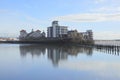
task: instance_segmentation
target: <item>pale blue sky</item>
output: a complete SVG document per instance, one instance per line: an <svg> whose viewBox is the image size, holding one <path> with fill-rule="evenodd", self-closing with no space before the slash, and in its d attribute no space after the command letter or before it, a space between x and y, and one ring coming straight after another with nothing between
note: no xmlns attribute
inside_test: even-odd
<svg viewBox="0 0 120 80"><path fill-rule="evenodd" d="M82 31L84 31L88 29L92 29L94 32L94 38L97 39L120 39L120 4L120 0L0 0L0 35L7 34L19 34L19 31L22 29L26 29L28 33L29 32L30 32L32 28L35 30L39 29L43 31L43 30L46 31L47 27L51 25L51 21L54 20L58 20L60 25L64 25L69 26L69 29L76 29L81 32Z"/></svg>

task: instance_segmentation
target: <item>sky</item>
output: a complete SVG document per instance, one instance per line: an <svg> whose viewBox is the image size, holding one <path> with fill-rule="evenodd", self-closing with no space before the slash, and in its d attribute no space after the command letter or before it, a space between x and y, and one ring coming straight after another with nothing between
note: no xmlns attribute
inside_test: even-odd
<svg viewBox="0 0 120 80"><path fill-rule="evenodd" d="M94 39L120 39L120 4L120 0L0 0L0 36L12 35L13 36L18 36L20 30L24 29L28 32L29 32L33 29L36 30L38 29L46 32L48 26L51 26L51 22L54 20L58 20L59 21L59 25L63 25L68 26L69 31L70 30L75 30L76 28L79 32L83 32L87 30L92 29L94 34Z"/></svg>

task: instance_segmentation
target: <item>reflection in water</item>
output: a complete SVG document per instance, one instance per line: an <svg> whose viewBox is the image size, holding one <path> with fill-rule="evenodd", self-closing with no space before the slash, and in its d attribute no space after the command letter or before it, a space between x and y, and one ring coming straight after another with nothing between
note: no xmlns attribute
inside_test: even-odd
<svg viewBox="0 0 120 80"><path fill-rule="evenodd" d="M118 55L119 56L120 51L120 47L118 46L96 46L95 50L96 48L96 50L101 52L104 53L115 55Z"/></svg>
<svg viewBox="0 0 120 80"><path fill-rule="evenodd" d="M49 58L52 62L54 66L57 66L60 60L67 60L68 56L68 55L75 56L76 56L81 53L85 53L89 56L93 55L92 54L92 47L84 47L76 46L72 46L68 45L70 46L66 45L43 45L41 44L37 45L33 44L35 45L20 45L20 52L22 57L26 57L27 54L31 54L33 58L35 55L40 56L41 54L45 55L43 54L47 54L48 60Z"/></svg>
<svg viewBox="0 0 120 80"><path fill-rule="evenodd" d="M77 45L78 46L64 45L52 45L34 44L1 44L0 47L0 80L50 80L48 79L55 80L120 80L120 56L118 56L120 51L120 47L116 46L115 47L111 46L104 46L100 45L92 47L88 47Z"/></svg>
<svg viewBox="0 0 120 80"><path fill-rule="evenodd" d="M47 48L48 52L48 58L51 59L54 65L54 66L58 65L59 60L66 60L68 56L68 55L75 56L76 56L80 53L86 53L88 55L92 55L92 48L88 47L84 47L72 46L55 46Z"/></svg>
<svg viewBox="0 0 120 80"><path fill-rule="evenodd" d="M46 52L46 47L42 46L32 45L22 45L21 43L20 48L20 52L22 57L25 57L27 54L31 54L33 58L35 55L40 56L42 53L44 55Z"/></svg>
<svg viewBox="0 0 120 80"><path fill-rule="evenodd" d="M22 57L26 57L27 54L31 54L33 58L36 54L36 56L40 56L41 54L44 55L46 54L49 60L51 60L54 66L57 66L60 60L67 60L69 55L72 56L77 56L77 55L82 53L83 54L87 54L88 56L92 56L93 50L93 48L91 47L80 46L64 45L45 45L41 44L37 45L36 44L32 45L20 45L20 52ZM115 47L104 47L98 46L100 47L95 47L94 49L103 53L113 54L114 55L118 55L119 57L119 52L120 52L119 48Z"/></svg>

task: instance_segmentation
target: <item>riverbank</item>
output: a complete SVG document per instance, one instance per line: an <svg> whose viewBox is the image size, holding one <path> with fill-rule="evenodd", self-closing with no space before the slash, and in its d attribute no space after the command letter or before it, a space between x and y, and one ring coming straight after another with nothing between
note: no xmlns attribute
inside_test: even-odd
<svg viewBox="0 0 120 80"><path fill-rule="evenodd" d="M76 42L72 42L68 40L63 40L65 41L61 40L52 40L46 41L43 40L39 41L0 41L1 45L2 43L15 44L46 44L44 45L48 44L57 45L57 44L64 45L76 45L81 46L79 45L86 46L93 46L94 44L89 43L85 42L81 43L83 42L78 43Z"/></svg>

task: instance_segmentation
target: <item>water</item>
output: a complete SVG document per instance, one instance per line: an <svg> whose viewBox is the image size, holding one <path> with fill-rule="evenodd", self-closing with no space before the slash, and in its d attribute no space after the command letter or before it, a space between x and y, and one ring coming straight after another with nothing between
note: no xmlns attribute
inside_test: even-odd
<svg viewBox="0 0 120 80"><path fill-rule="evenodd" d="M112 49L107 49L87 47L78 46L58 45L40 45L26 44L0 44L0 80L120 80L120 59L119 52L117 51L112 51Z"/></svg>

